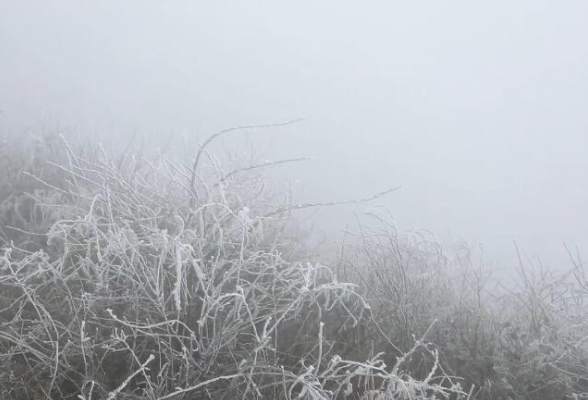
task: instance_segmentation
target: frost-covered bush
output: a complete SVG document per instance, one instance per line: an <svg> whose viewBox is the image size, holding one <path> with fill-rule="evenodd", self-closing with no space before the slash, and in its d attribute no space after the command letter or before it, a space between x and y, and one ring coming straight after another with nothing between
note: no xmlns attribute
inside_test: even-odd
<svg viewBox="0 0 588 400"><path fill-rule="evenodd" d="M588 398L588 340L588 316L585 305L588 288L581 263L578 259L572 271L560 276L545 272L523 262L514 268L515 282L507 287L495 284L480 262L474 262L470 250L462 246L447 250L429 236L421 233L400 233L390 218L382 218L382 213L375 213L377 224L360 225L357 236L348 238L339 265L346 279L359 284L358 292L370 303L374 320L364 338L372 338L374 349L388 353L405 352L412 346L413 335L419 335L428 330L427 338L434 343L440 355L439 367L447 376L460 376L462 387L476 399L532 400L575 399ZM433 360L421 358L410 364L412 376L422 379ZM391 339L385 339L380 330Z"/></svg>
<svg viewBox="0 0 588 400"><path fill-rule="evenodd" d="M284 233L291 207L278 196L264 194L265 181L256 171L268 163L223 170L206 151L206 141L191 164L180 164L162 155L152 159L129 155L115 161L99 147L76 153L65 142L57 149L62 158L50 160L51 175L35 175L39 167L28 172L32 191L13 194L27 197L29 212L20 228L8 225L14 220L2 220L5 233L11 229L19 234L5 234L0 265L0 396L9 399L112 399L121 398L174 399L270 398L297 399L432 399L464 396L459 385L442 371L438 351L431 343L415 338L405 350L391 355L370 351L371 343L342 343L341 337L361 339L373 321L372 307L358 293L356 285L340 279L334 268L296 257L300 253ZM411 364L417 359L430 360L417 377ZM21 178L17 174L5 179L4 185ZM12 214L8 207L2 215ZM41 158L33 165L43 165Z"/></svg>

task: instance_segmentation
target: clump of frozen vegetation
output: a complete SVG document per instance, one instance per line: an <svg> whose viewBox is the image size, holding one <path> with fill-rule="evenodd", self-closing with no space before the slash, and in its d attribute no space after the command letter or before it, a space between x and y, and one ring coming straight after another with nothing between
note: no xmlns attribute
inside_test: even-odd
<svg viewBox="0 0 588 400"><path fill-rule="evenodd" d="M296 244L305 240L289 237L288 225L296 222L293 210L311 205L289 205L287 197L270 191L261 171L274 163L222 165L206 150L216 135L197 149L195 159L184 164L166 156L110 155L99 146L88 146L76 151L62 138L49 137L36 144L6 144L0 162L5 173L0 180L0 397L8 399L320 399L546 399L554 393L582 398L588 362L583 333L588 331L580 302L586 292L581 285L565 291L559 282L533 278L523 272L525 287L509 295L509 302L484 303L483 276L461 252L450 256L423 235L402 236L386 218L380 218L382 230L364 227L343 246L340 258L328 263ZM584 281L578 264L576 283Z"/></svg>

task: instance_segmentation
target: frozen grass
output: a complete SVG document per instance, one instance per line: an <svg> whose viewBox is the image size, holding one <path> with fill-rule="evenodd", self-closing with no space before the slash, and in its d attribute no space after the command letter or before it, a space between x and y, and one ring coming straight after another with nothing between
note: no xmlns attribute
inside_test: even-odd
<svg viewBox="0 0 588 400"><path fill-rule="evenodd" d="M338 259L324 265L304 248L304 237L292 237L288 227L296 224L294 210L318 204L291 205L286 194L271 191L262 170L291 160L222 166L203 144L191 162L181 163L164 155L150 157L128 154L116 158L98 146L86 145L76 151L61 138L52 136L29 143L4 142L0 157L0 297L0 397L8 399L313 399L579 399L588 397L588 327L584 302L588 287L580 258L573 256L574 267L568 276L554 277L536 272L521 259L518 288L488 291L486 272L473 264L467 249L448 252L422 233L399 233L388 216L375 213L376 227L359 222L357 232L347 234Z"/></svg>
<svg viewBox="0 0 588 400"><path fill-rule="evenodd" d="M338 280L334 269L305 259L284 232L291 206L278 196L264 193L265 180L256 171L269 165L239 166L225 172L203 146L193 164L184 165L162 155L152 159L130 155L114 160L98 146L76 152L63 140L50 139L39 148L53 150L27 159L27 148L5 147L3 188L2 209L2 254L0 260L0 396L11 399L209 399L258 398L310 399L353 398L374 399L427 399L466 395L439 368L439 353L430 343L416 339L406 351L384 362L386 355L374 352L366 342L363 354L352 359L348 344L340 342L342 335L358 334L371 323L370 305L356 292L356 285ZM425 375L415 378L408 367L412 357L432 359Z"/></svg>
<svg viewBox="0 0 588 400"><path fill-rule="evenodd" d="M348 239L349 245L344 247L340 262L346 280L359 283L358 292L370 303L377 329L387 333L392 340L384 340L374 332L375 347L389 354L398 346L400 353L411 347L413 335L421 335L434 320L436 324L426 337L434 343L440 354L439 369L448 375L462 377L462 387L476 399L545 399L575 399L588 398L588 314L585 305L588 287L580 257L572 257L574 266L567 275L554 276L531 264L521 256L513 278L516 284L503 287L490 284L490 276L480 263L476 264L467 248L448 252L423 233L399 234L388 216L381 212L369 214L377 220L376 228L368 229L361 222L356 236ZM428 362L413 366L413 376L423 377L421 370Z"/></svg>

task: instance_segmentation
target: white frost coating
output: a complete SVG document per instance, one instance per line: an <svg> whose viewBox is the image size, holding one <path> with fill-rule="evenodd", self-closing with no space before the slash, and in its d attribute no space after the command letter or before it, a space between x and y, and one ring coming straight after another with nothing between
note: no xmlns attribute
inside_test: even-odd
<svg viewBox="0 0 588 400"><path fill-rule="evenodd" d="M303 288L304 292L305 291L315 288L318 270L318 265L314 265L310 263L307 263L307 265L306 270L302 272L304 278L305 284Z"/></svg>
<svg viewBox="0 0 588 400"><path fill-rule="evenodd" d="M183 268L182 251L182 245L178 244L176 247L176 279L175 286L173 292L175 302L176 310L181 312L181 288Z"/></svg>
<svg viewBox="0 0 588 400"><path fill-rule="evenodd" d="M252 226L253 222L253 221L250 217L250 211L249 207L245 206L238 212L237 216L239 221L244 232Z"/></svg>

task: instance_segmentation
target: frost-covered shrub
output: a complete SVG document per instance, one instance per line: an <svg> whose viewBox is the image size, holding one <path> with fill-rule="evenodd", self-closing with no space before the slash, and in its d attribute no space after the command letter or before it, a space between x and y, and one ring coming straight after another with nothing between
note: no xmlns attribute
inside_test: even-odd
<svg viewBox="0 0 588 400"><path fill-rule="evenodd" d="M440 368L439 353L431 343L414 339L411 346L391 357L369 350L370 343L356 343L353 349L340 338L371 330L371 305L357 293L357 285L338 278L334 268L297 257L297 249L284 233L291 207L272 193L265 195L266 182L256 173L256 166L236 166L224 173L215 162L204 163L205 143L192 163L183 165L160 155L153 159L128 155L115 161L99 147L78 154L63 142L62 159L52 161L56 182L36 175L34 189L27 195L34 218L27 218L27 229L4 240L0 262L0 393L3 398L26 399L87 399L144 398L150 399L239 398L330 399L334 398L427 399L465 396L456 380L450 380ZM415 376L409 364L418 358L431 360L421 376Z"/></svg>

